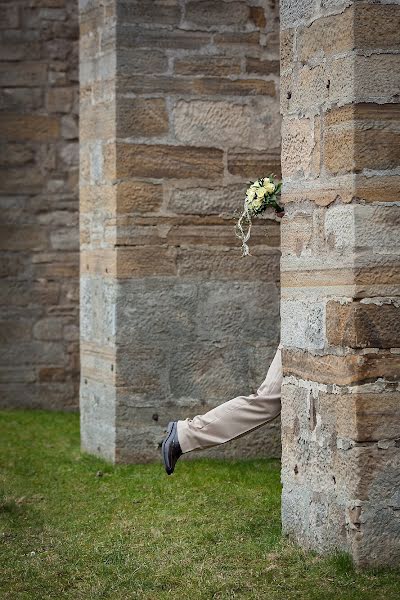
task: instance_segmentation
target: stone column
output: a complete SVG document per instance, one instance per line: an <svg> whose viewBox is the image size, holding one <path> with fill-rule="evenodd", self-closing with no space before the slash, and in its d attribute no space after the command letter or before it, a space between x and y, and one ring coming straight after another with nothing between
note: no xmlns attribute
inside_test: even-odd
<svg viewBox="0 0 400 600"><path fill-rule="evenodd" d="M358 565L395 565L400 561L400 400L398 379L400 374L399 199L399 51L400 7L398 3L334 2L306 2L283 0L281 7L281 62L282 166L286 215L282 222L281 305L284 380L282 400L283 486L282 518L284 531L305 547L326 553L337 549L348 551Z"/></svg>
<svg viewBox="0 0 400 600"><path fill-rule="evenodd" d="M167 421L201 413L233 396L254 391L262 382L279 340L279 223L272 214L254 227L252 259L242 259L232 214L241 204L247 180L272 171L280 175L279 59L277 10L267 1L237 1L227 4L221 1L114 1L81 1L81 129L80 221L81 225L81 411L83 448L116 461L145 461L160 458L159 447ZM280 455L279 422L220 450L226 455Z"/></svg>

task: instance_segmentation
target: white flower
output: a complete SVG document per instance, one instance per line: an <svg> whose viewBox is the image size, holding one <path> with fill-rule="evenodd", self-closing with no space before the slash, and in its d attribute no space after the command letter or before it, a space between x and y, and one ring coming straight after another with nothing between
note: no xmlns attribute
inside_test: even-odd
<svg viewBox="0 0 400 600"><path fill-rule="evenodd" d="M275 186L272 182L268 182L264 184L264 186L266 193L273 193L275 190Z"/></svg>
<svg viewBox="0 0 400 600"><path fill-rule="evenodd" d="M254 188L250 187L250 189L249 187L246 193L246 197L250 200L253 200L256 194L256 192Z"/></svg>
<svg viewBox="0 0 400 600"><path fill-rule="evenodd" d="M257 197L262 199L264 196L266 192L266 188L262 187L261 187L257 189L256 193Z"/></svg>

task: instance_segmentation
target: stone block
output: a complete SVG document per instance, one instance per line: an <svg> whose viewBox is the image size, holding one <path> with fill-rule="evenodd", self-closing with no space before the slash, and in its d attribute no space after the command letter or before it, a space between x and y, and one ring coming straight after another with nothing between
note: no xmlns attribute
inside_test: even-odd
<svg viewBox="0 0 400 600"><path fill-rule="evenodd" d="M97 455L114 462L115 458L115 388L103 383L91 380L83 380L81 385L80 406L81 440L81 449L85 452Z"/></svg>
<svg viewBox="0 0 400 600"><path fill-rule="evenodd" d="M58 340L62 339L63 335L63 326L64 324L63 319L55 318L45 318L40 320L33 326L33 335L35 339L42 340L47 340L49 341L54 340Z"/></svg>
<svg viewBox="0 0 400 600"><path fill-rule="evenodd" d="M168 57L164 51L155 49L154 48L148 49L133 47L117 48L118 75L147 74L151 75L165 73L168 69Z"/></svg>
<svg viewBox="0 0 400 600"><path fill-rule="evenodd" d="M224 187L202 187L198 186L181 189L171 189L167 206L169 211L180 214L207 215L219 214L223 213L231 215L232 211L232 198L240 198L243 194L245 190L245 184L237 184Z"/></svg>
<svg viewBox="0 0 400 600"><path fill-rule="evenodd" d="M325 310L325 306L323 302L292 300L283 300L281 303L281 340L287 349L291 347L314 350L323 349L325 345L325 325L326 321Z"/></svg>
<svg viewBox="0 0 400 600"><path fill-rule="evenodd" d="M240 254L240 243L236 249L229 248L217 253L212 250L204 248L200 249L178 249L177 260L178 275L182 278L188 278L192 280L218 280L225 281L229 280L275 282L279 281L279 251L270 249L256 248L252 249L252 257L247 261L238 261Z"/></svg>
<svg viewBox="0 0 400 600"><path fill-rule="evenodd" d="M253 180L261 176L260 173L268 174L273 173L276 177L280 178L281 174L280 152L253 152L249 151L245 152L228 151L228 171L233 175L237 175L248 179Z"/></svg>
<svg viewBox="0 0 400 600"><path fill-rule="evenodd" d="M239 61L229 56L210 56L191 56L183 58L176 58L174 61L174 71L177 75L194 76L201 74L206 76L227 77L240 74L241 70Z"/></svg>
<svg viewBox="0 0 400 600"><path fill-rule="evenodd" d="M387 351L364 354L328 355L319 355L304 351L284 348L282 360L284 365L284 375L290 375L307 380L315 380L316 376L321 383L341 385L358 385L376 380L380 378L396 382L399 378L400 355L393 354Z"/></svg>
<svg viewBox="0 0 400 600"><path fill-rule="evenodd" d="M242 1L235 1L231 3L228 11L225 2L218 0L201 0L197 1L188 2L185 7L185 24L192 29L203 29L213 31L217 31L222 27L236 27L234 28L244 27L249 17L249 8L246 2Z"/></svg>
<svg viewBox="0 0 400 600"><path fill-rule="evenodd" d="M384 5L372 5L355 3L354 8L354 47L366 50L378 49L383 50L394 49L398 47L398 32L400 28L400 6L396 3Z"/></svg>
<svg viewBox="0 0 400 600"><path fill-rule="evenodd" d="M292 70L294 65L295 60L294 49L294 29L288 29L280 31L280 71L284 72Z"/></svg>
<svg viewBox="0 0 400 600"><path fill-rule="evenodd" d="M58 139L60 134L60 123L57 117L42 115L2 114L0 117L0 129L2 136L11 141L24 141L45 142Z"/></svg>
<svg viewBox="0 0 400 600"><path fill-rule="evenodd" d="M280 120L277 114L268 117L264 115L274 109L267 100L259 99L244 103L221 101L208 101L204 100L178 101L173 112L173 120L176 137L179 141L188 144L203 145L224 148L235 148L239 146L260 150L279 146L280 140L279 126Z"/></svg>
<svg viewBox="0 0 400 600"><path fill-rule="evenodd" d="M213 37L214 44L218 47L223 48L229 48L231 52L235 52L235 47L240 53L244 47L258 47L260 44L260 34L257 30L252 32L233 32L215 33Z"/></svg>
<svg viewBox="0 0 400 600"><path fill-rule="evenodd" d="M167 3L163 2L152 2L140 0L136 2L117 2L116 15L119 22L126 24L148 24L152 25L157 24L173 26L178 26L181 18L181 8L178 0L169 0Z"/></svg>
<svg viewBox="0 0 400 600"><path fill-rule="evenodd" d="M329 301L326 306L327 342L333 345L357 348L383 348L400 347L400 331L398 325L400 321L400 307L389 303L375 303L353 302L344 304L334 301Z"/></svg>
<svg viewBox="0 0 400 600"><path fill-rule="evenodd" d="M289 178L299 176L317 175L319 173L320 153L320 146L319 123L316 118L306 119L294 118L296 119L284 119L282 126L282 170L283 176Z"/></svg>
<svg viewBox="0 0 400 600"><path fill-rule="evenodd" d="M163 196L162 185L153 183L131 180L126 180L116 185L116 208L117 214L155 213L160 210L163 200Z"/></svg>
<svg viewBox="0 0 400 600"><path fill-rule="evenodd" d="M162 48L168 49L197 50L208 45L211 41L211 34L202 32L192 31L187 31L180 29L175 29L157 28L147 29L136 27L135 25L117 25L117 36L119 48L130 48L132 45L132 40L135 39L135 47L140 48L147 48L151 50Z"/></svg>
<svg viewBox="0 0 400 600"><path fill-rule="evenodd" d="M48 68L45 62L28 62L24 61L23 63L4 63L0 65L0 86L5 87L22 86L26 88L40 86L47 84L47 72Z"/></svg>
<svg viewBox="0 0 400 600"><path fill-rule="evenodd" d="M160 136L168 133L169 127L169 122L165 99L159 98L120 98L116 105L116 115L111 117L116 119L116 134L119 138L134 137L143 137Z"/></svg>
<svg viewBox="0 0 400 600"><path fill-rule="evenodd" d="M154 145L136 144L125 144L119 143L117 147L117 177L147 177L181 179L189 178L210 179L219 179L223 173L223 152L215 148L201 148L193 146Z"/></svg>
<svg viewBox="0 0 400 600"><path fill-rule="evenodd" d="M298 41L297 43L299 60L303 63L320 61L325 57L334 54L342 54L353 50L354 44L354 34L353 29L354 15L354 11L353 7L349 7L341 13L317 19L307 26L297 30Z"/></svg>
<svg viewBox="0 0 400 600"><path fill-rule="evenodd" d="M56 87L48 89L46 96L46 102L47 110L51 113L69 113L72 109L74 98L74 90L70 87Z"/></svg>
<svg viewBox="0 0 400 600"><path fill-rule="evenodd" d="M246 59L246 72L252 74L257 74L262 76L266 76L273 75L279 76L280 70L280 65L279 60L263 60L258 58L248 57Z"/></svg>

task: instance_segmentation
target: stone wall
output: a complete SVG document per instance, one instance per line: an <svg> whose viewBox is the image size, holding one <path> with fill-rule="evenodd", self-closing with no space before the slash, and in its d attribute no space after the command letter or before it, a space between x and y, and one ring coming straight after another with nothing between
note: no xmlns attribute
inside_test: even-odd
<svg viewBox="0 0 400 600"><path fill-rule="evenodd" d="M304 546L323 552L339 549L349 551L358 565L396 565L400 559L400 385L400 292L399 279L400 201L399 63L400 7L397 2L295 2L283 0L281 8L281 108L284 116L282 134L282 166L286 215L282 221L281 304L284 382L282 396L283 495L282 514L284 531Z"/></svg>
<svg viewBox="0 0 400 600"><path fill-rule="evenodd" d="M239 394L254 392L263 380L279 340L279 293L280 225L272 213L253 228L251 258L241 259L240 243L234 234L232 213L241 206L247 180L271 171L280 176L280 152L278 12L275 2L255 0L224 2L219 0L139 2L118 0L100 3L81 1L81 300L82 315L81 344L82 370L81 402L82 448L115 461L144 461L159 457L159 446L167 421L197 414ZM279 422L216 451L219 456L280 454Z"/></svg>
<svg viewBox="0 0 400 600"><path fill-rule="evenodd" d="M16 0L2 2L0 8L0 188L1 218L0 236L1 270L0 328L1 332L0 367L0 406L76 409L78 405L78 196L77 192L78 174L78 55L77 51L78 23L76 2L67 0Z"/></svg>

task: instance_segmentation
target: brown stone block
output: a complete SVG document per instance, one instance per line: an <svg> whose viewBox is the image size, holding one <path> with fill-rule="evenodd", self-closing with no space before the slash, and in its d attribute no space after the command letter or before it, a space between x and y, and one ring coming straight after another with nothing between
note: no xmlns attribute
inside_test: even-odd
<svg viewBox="0 0 400 600"><path fill-rule="evenodd" d="M279 281L279 251L259 247L251 248L252 256L245 259L241 258L240 240L236 249L224 249L219 252L208 249L179 249L177 258L178 272L179 277L186 279L203 280L219 280L223 281L230 280L275 282Z"/></svg>
<svg viewBox="0 0 400 600"><path fill-rule="evenodd" d="M214 30L218 31L221 26L227 27L231 26L240 27L245 25L249 16L249 8L246 2L238 1L231 2L227 11L226 3L221 0L204 0L200 2L196 1L188 2L185 7L185 20L192 28L199 29Z"/></svg>
<svg viewBox="0 0 400 600"><path fill-rule="evenodd" d="M150 75L165 73L168 69L168 58L165 52L161 50L138 48L134 47L128 48L121 48L117 47L117 55L118 73L123 75L146 74L152 74Z"/></svg>
<svg viewBox="0 0 400 600"><path fill-rule="evenodd" d="M174 66L174 72L180 75L185 75L189 76L202 74L203 75L223 77L240 74L241 70L240 60L236 58L224 56L192 56L180 59L175 59Z"/></svg>
<svg viewBox="0 0 400 600"><path fill-rule="evenodd" d="M392 439L400 436L400 404L398 392L389 390L376 392L357 392L346 394L332 394L319 391L316 408L323 417L323 421L329 421L338 437L350 439L359 442L371 442L386 439Z"/></svg>
<svg viewBox="0 0 400 600"><path fill-rule="evenodd" d="M352 50L354 46L353 25L354 16L352 6L339 14L320 18L315 20L307 27L298 30L297 35L298 55L300 60L305 63L312 58L321 54L328 55L341 53Z"/></svg>
<svg viewBox="0 0 400 600"><path fill-rule="evenodd" d="M281 240L281 251L283 255L292 254L299 256L308 248L312 247L313 223L313 219L312 215L299 213L295 217L286 220L285 225L282 231Z"/></svg>
<svg viewBox="0 0 400 600"><path fill-rule="evenodd" d="M9 225L0 227L0 250L39 250L47 248L48 244L49 244L47 230L39 226L31 225Z"/></svg>
<svg viewBox="0 0 400 600"><path fill-rule="evenodd" d="M400 196L400 176L396 175L375 175L372 177L361 175L356 175L354 189L354 198L368 202L396 202Z"/></svg>
<svg viewBox="0 0 400 600"><path fill-rule="evenodd" d="M187 146L128 144L117 144L116 177L130 177L134 176L143 177L181 179L189 178L210 179L220 178L223 174L223 151L213 148L199 148Z"/></svg>
<svg viewBox="0 0 400 600"><path fill-rule="evenodd" d="M138 136L143 137L160 136L169 132L169 122L165 99L161 98L148 99L140 98L120 98L117 103L115 116L117 124L116 128L118 137L122 138L130 136Z"/></svg>
<svg viewBox="0 0 400 600"><path fill-rule="evenodd" d="M193 90L195 94L220 95L238 95L253 96L257 95L268 96L276 96L276 87L275 82L258 79L236 79L204 78L193 80Z"/></svg>
<svg viewBox="0 0 400 600"><path fill-rule="evenodd" d="M279 60L262 60L257 58L247 57L246 60L246 73L254 73L267 76L271 74L279 76L280 69L280 65Z"/></svg>
<svg viewBox="0 0 400 600"><path fill-rule="evenodd" d="M254 25L260 29L264 29L267 23L265 12L264 8L261 6L250 6L250 14L249 18L250 22L254 23Z"/></svg>
<svg viewBox="0 0 400 600"><path fill-rule="evenodd" d="M163 191L161 185L148 182L137 181L131 180L127 180L116 185L117 201L117 214L123 214L150 213L159 211L163 201Z"/></svg>
<svg viewBox="0 0 400 600"><path fill-rule="evenodd" d="M231 33L227 32L225 33L215 34L214 39L214 44L222 47L230 45L235 46L244 46L249 45L254 46L258 46L260 42L260 36L259 32L255 31L256 32L239 32Z"/></svg>
<svg viewBox="0 0 400 600"><path fill-rule="evenodd" d="M163 26L170 25L178 26L181 18L181 8L177 0L169 0L167 3L163 2L146 2L139 0L136 2L118 2L117 7L117 17L119 22L129 24L151 24L149 25L160 24Z"/></svg>
<svg viewBox="0 0 400 600"><path fill-rule="evenodd" d="M318 175L320 167L320 147L319 120L315 118L304 119L298 118L292 119L284 119L282 126L282 150L281 154L282 164L282 172L283 176L292 176L296 174L301 174L306 176L310 174Z"/></svg>
<svg viewBox="0 0 400 600"><path fill-rule="evenodd" d="M329 301L326 306L327 340L329 344L340 346L346 346L354 348L372 347L383 348L400 347L400 308L392 304L384 304L380 305L355 302L344 304L334 301Z"/></svg>
<svg viewBox="0 0 400 600"><path fill-rule="evenodd" d="M12 63L14 62L0 64L0 87L11 87L15 86L32 87L46 85L47 83L47 71L48 67L46 63L32 62L27 62L26 61L19 63Z"/></svg>
<svg viewBox="0 0 400 600"><path fill-rule="evenodd" d="M354 19L353 23L354 31L354 47L361 49L379 49L386 50L390 48L398 49L400 25L400 7L398 4L374 5L358 5L357 2L354 6Z"/></svg>
<svg viewBox="0 0 400 600"><path fill-rule="evenodd" d="M248 179L259 177L261 173L269 174L274 173L276 177L280 178L281 174L280 154L269 154L261 152L228 152L228 171L232 174L242 176Z"/></svg>
<svg viewBox="0 0 400 600"><path fill-rule="evenodd" d="M117 277L123 279L128 279L138 277L150 277L155 275L166 276L173 276L177 274L176 257L176 249L163 246L148 246L146 247L121 247L117 249Z"/></svg>
<svg viewBox="0 0 400 600"><path fill-rule="evenodd" d="M373 382L380 378L390 381L396 381L400 379L400 356L389 352L362 354L349 354L342 356L330 355L314 355L306 351L282 348L282 359L284 376L294 376L298 378L326 384L351 385Z"/></svg>
<svg viewBox="0 0 400 600"><path fill-rule="evenodd" d="M0 166L4 167L24 165L33 161L35 154L35 148L25 143L14 143L0 142Z"/></svg>
<svg viewBox="0 0 400 600"><path fill-rule="evenodd" d="M153 94L176 95L190 95L195 93L195 80L187 78L180 78L175 76L167 75L154 76L146 75L128 75L123 73L117 75L117 88L120 93L140 94Z"/></svg>
<svg viewBox="0 0 400 600"><path fill-rule="evenodd" d="M38 372L38 377L39 381L44 382L63 382L68 379L68 375L65 369L60 367L41 367Z"/></svg>
<svg viewBox="0 0 400 600"><path fill-rule="evenodd" d="M35 141L44 142L58 139L60 136L60 122L57 117L41 115L34 115L2 114L0 117L0 133L2 137L12 141Z"/></svg>
<svg viewBox="0 0 400 600"><path fill-rule="evenodd" d="M390 265L372 266L346 267L330 268L326 269L294 270L282 270L281 275L282 288L289 287L313 287L354 285L359 288L358 293L361 294L362 290L362 286L387 285L397 285L399 282L399 266L395 264Z"/></svg>
<svg viewBox="0 0 400 600"><path fill-rule="evenodd" d="M354 129L350 130L338 131L326 130L324 137L324 165L333 174L370 169L382 170L394 168L400 163L400 135L396 132L373 129L361 130Z"/></svg>
<svg viewBox="0 0 400 600"><path fill-rule="evenodd" d="M130 25L126 25L117 27L117 36L119 48L131 48L133 39L136 48L146 48L150 49L149 55L154 48L181 49L199 49L209 44L212 39L211 34L202 32L173 29L159 28L149 29L139 28Z"/></svg>
<svg viewBox="0 0 400 600"><path fill-rule="evenodd" d="M45 174L40 172L37 167L33 167L29 165L11 169L2 169L0 172L0 191L8 193L25 193L29 194L41 191L45 186L47 182Z"/></svg>

